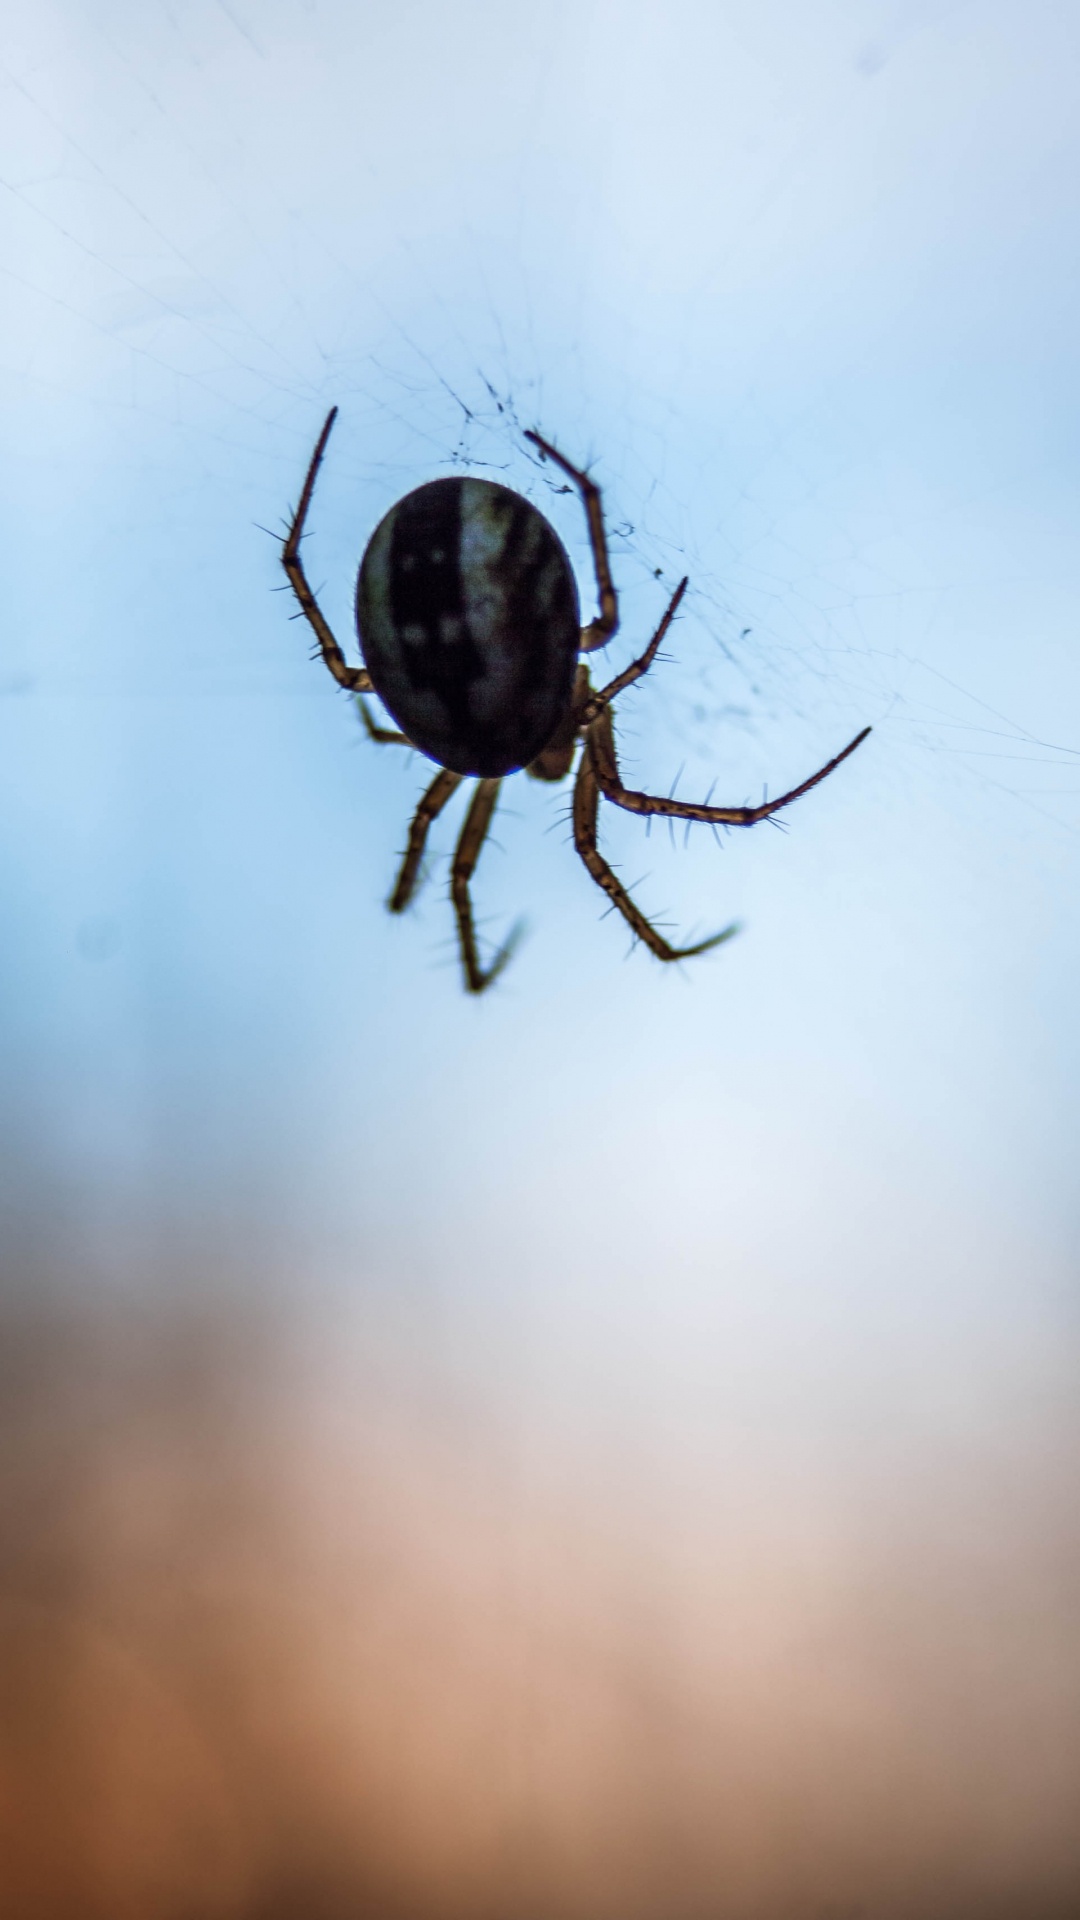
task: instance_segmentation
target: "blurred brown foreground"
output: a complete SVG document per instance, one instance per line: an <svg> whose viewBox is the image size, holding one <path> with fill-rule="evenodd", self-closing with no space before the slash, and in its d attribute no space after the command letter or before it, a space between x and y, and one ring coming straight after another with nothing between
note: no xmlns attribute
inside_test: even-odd
<svg viewBox="0 0 1080 1920"><path fill-rule="evenodd" d="M513 1426L468 1387L404 1364L400 1333L322 1313L206 1305L212 1274L198 1304L81 1303L74 1291L7 1296L0 1323L0 1912L17 1920L336 1920L337 1916L695 1920L855 1920L855 1915L1044 1920L1080 1913L1080 1759L1075 1614L1043 1567L898 1540L892 1563L857 1559L824 1585L808 1555L797 1578L748 1522L726 1550L716 1536L710 1474L696 1486L698 1561L650 1552L649 1524L635 1514L631 1471L602 1498L595 1481L513 1463ZM940 1539L979 1538L984 1517L945 1497Z"/></svg>

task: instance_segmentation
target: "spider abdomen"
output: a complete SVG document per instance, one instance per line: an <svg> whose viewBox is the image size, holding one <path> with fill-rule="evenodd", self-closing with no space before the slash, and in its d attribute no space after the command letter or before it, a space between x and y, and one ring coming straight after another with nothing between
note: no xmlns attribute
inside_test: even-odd
<svg viewBox="0 0 1080 1920"><path fill-rule="evenodd" d="M427 483L401 499L377 527L362 558L357 588L357 625L362 653L375 690L410 740L440 765L462 774L498 777L527 765L545 745L568 709L580 640L580 616L576 583L566 551L545 518L525 498L498 484L473 478L449 478Z"/></svg>

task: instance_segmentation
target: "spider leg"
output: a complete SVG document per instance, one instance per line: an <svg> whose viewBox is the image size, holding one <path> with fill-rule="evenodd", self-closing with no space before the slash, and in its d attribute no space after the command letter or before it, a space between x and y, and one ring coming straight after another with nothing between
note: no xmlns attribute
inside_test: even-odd
<svg viewBox="0 0 1080 1920"><path fill-rule="evenodd" d="M414 892L430 826L446 805L465 776L443 768L422 796L411 821L407 846L393 891L387 903L390 912L399 913L405 910Z"/></svg>
<svg viewBox="0 0 1080 1920"><path fill-rule="evenodd" d="M575 782L573 805L573 824L575 847L590 874L627 921L633 931L658 959L668 962L681 960L704 952L726 941L738 931L738 923L734 923L716 935L684 948L673 947L647 919L599 852L597 844L597 820L600 790L592 752L592 737L590 733Z"/></svg>
<svg viewBox="0 0 1080 1920"><path fill-rule="evenodd" d="M600 490L588 474L573 465L552 444L530 429L524 436L537 447L543 457L551 459L571 480L580 492L587 520L600 606L600 616L581 630L580 651L590 651L606 644L617 630L619 623L618 601L611 572Z"/></svg>
<svg viewBox="0 0 1080 1920"><path fill-rule="evenodd" d="M644 653L603 688L592 692L582 711L582 723L588 725L620 693L639 679L648 671L669 629L688 586L688 580L685 576L677 587L657 628Z"/></svg>
<svg viewBox="0 0 1080 1920"><path fill-rule="evenodd" d="M350 668L332 631L321 611L307 580L300 554L300 546L317 476L337 413L335 406L328 415L311 459L298 504L282 548L282 563L301 610L315 633L325 664L340 685L353 692L372 691L372 683L366 669Z"/></svg>
<svg viewBox="0 0 1080 1920"><path fill-rule="evenodd" d="M372 742L387 744L403 744L409 747L413 744L404 733L398 730L385 728L379 725L373 720L366 702L361 694L356 694L355 703L367 736Z"/></svg>
<svg viewBox="0 0 1080 1920"><path fill-rule="evenodd" d="M816 786L837 768L869 735L871 728L866 726L841 752L806 780L775 799L757 806L728 808L678 801L625 788L619 774L610 709L605 708L588 727L587 741L597 779L606 798L629 811L642 815L659 815L699 822L749 826L768 818Z"/></svg>
<svg viewBox="0 0 1080 1920"><path fill-rule="evenodd" d="M451 892L457 919L461 954L467 991L478 994L491 985L509 962L523 930L520 923L514 928L485 973L479 964L469 889L469 882L474 871L494 812L501 783L500 779L484 778L479 780L464 823L452 863Z"/></svg>

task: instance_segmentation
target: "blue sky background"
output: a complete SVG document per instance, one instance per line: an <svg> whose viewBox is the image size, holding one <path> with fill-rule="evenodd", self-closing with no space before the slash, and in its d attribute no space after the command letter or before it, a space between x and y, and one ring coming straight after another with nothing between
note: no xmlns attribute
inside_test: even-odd
<svg viewBox="0 0 1080 1920"><path fill-rule="evenodd" d="M739 1914L1064 1911L1076 1888L1076 1187L1080 786L1077 17L1058 5L836 4L349 7L340 3L40 6L9 35L1 78L6 550L0 702L11 1312L84 1337L111 1413L56 1441L73 1540L89 1498L71 1463L90 1452L112 1521L99 1535L98 1627L177 1689L197 1733L197 1802L226 1737L201 1717L168 1632L124 1611L124 1591L165 1591L128 1469L139 1455L172 1487L207 1485L195 1389L162 1426L160 1373L190 1316L210 1327L198 1366L248 1410L220 1439L240 1519L275 1576L243 1584L227 1537L159 1517L165 1559L221 1576L198 1633L254 1647L283 1590L274 1661L331 1788L294 1814L309 1851L423 1909L514 1896L547 1912L670 1911L705 1912L718 1884ZM488 940L525 912L530 934L497 991L476 1003L460 993L446 890L447 826L422 903L401 923L381 911L425 765L364 741L281 596L275 541L328 405L342 409L311 518L310 569L344 641L358 556L377 518L411 485L466 464L530 492L562 532L591 596L581 513L530 459L520 429L538 424L603 484L630 658L683 570L693 583L667 662L617 712L625 765L646 785L738 800L799 779L870 722L871 741L776 832L669 840L607 810L603 842L647 906L695 935L740 918L739 941L680 970L632 953L568 845L565 791L513 783L475 887ZM290 1766L236 1706L257 1797L200 1893L208 1911L254 1913L287 1848L268 1812ZM100 1872L112 1910L135 1870L121 1837ZM370 1573L373 1513L395 1515L383 1586ZM336 1694L316 1662L358 1634L362 1645ZM132 1752L162 1745L153 1709L137 1709ZM40 1603L18 1555L11 1606Z"/></svg>

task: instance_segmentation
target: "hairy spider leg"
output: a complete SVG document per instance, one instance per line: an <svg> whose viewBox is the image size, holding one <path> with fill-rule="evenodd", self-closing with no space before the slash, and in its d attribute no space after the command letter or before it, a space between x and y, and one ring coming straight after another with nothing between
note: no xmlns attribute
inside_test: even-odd
<svg viewBox="0 0 1080 1920"><path fill-rule="evenodd" d="M282 563L301 610L315 633L323 659L338 684L352 692L369 692L374 690L367 670L350 667L309 586L300 555L300 546L317 476L338 410L335 406L328 414L310 462L298 504L282 549Z"/></svg>
<svg viewBox="0 0 1080 1920"><path fill-rule="evenodd" d="M406 734L398 730L382 727L373 720L367 704L362 695L356 694L355 704L368 737L372 742L382 744L400 744L409 746L413 745Z"/></svg>
<svg viewBox="0 0 1080 1920"><path fill-rule="evenodd" d="M496 806L501 780L496 778L483 778L478 781L455 851L451 874L451 894L457 918L461 955L467 990L479 994L493 983L508 963L524 929L520 922L516 925L486 971L479 965L469 888L469 882L473 873Z"/></svg>
<svg viewBox="0 0 1080 1920"><path fill-rule="evenodd" d="M649 670L670 627L688 586L688 580L685 576L677 587L659 624L644 653L599 691L590 689L590 696L581 710L581 724L588 726L613 701L616 696L639 679Z"/></svg>
<svg viewBox="0 0 1080 1920"><path fill-rule="evenodd" d="M407 846L393 891L387 903L389 910L395 914L404 911L413 895L430 827L466 776L442 768L423 794L411 821Z"/></svg>
<svg viewBox="0 0 1080 1920"><path fill-rule="evenodd" d="M562 469L578 488L586 514L600 607L599 617L582 629L579 650L586 652L606 645L619 626L618 599L611 572L600 490L589 475L569 462L555 447L536 432L528 429L524 436L538 448L543 457L549 458Z"/></svg>
<svg viewBox="0 0 1080 1920"><path fill-rule="evenodd" d="M658 815L708 823L749 826L768 818L815 787L849 757L871 732L871 727L865 728L835 757L802 783L775 799L754 807L727 808L674 800L629 789L623 785L618 768L614 736L609 709L605 708L589 728L587 738L597 779L606 798L629 811L642 815Z"/></svg>
<svg viewBox="0 0 1080 1920"><path fill-rule="evenodd" d="M646 918L597 849L597 823L600 789L593 754L593 732L590 728L575 784L573 803L573 826L575 847L589 873L624 917L633 931L658 959L669 963L704 953L733 937L740 930L737 921L716 935L684 948L673 947ZM606 709L594 726L611 728L610 716Z"/></svg>

